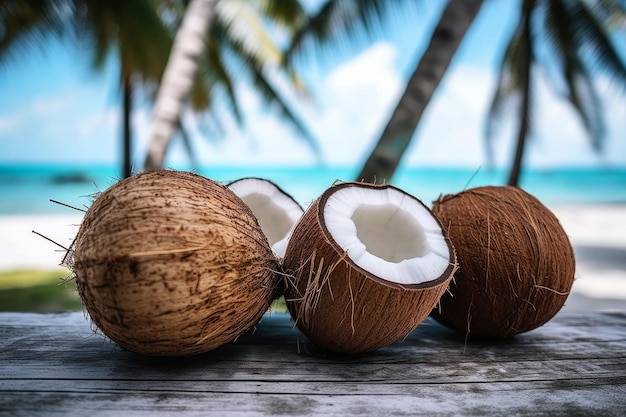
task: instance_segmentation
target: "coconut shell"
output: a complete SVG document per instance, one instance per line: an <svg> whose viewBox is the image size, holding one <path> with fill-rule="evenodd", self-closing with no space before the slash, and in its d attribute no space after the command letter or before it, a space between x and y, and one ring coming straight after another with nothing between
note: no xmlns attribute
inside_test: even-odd
<svg viewBox="0 0 626 417"><path fill-rule="evenodd" d="M332 193L341 187L354 186L380 188L392 187L361 183L343 183L330 188L311 204L294 229L283 260L283 266L287 277L285 297L288 309L298 329L315 344L330 351L352 354L365 353L402 340L425 319L447 289L456 266L454 251L450 242L446 240L451 256L449 268L440 276L421 284L398 284L374 275L356 265L336 242L325 225L323 207Z"/></svg>
<svg viewBox="0 0 626 417"><path fill-rule="evenodd" d="M436 320L464 334L493 337L508 337L532 330L548 322L563 306L573 285L575 273L575 256L567 235L554 214L536 198L519 188L508 186L486 186L467 190L458 194L440 197L433 205L433 211L440 220L457 251L459 266L449 292L442 297L440 307L432 313Z"/></svg>
<svg viewBox="0 0 626 417"><path fill-rule="evenodd" d="M73 245L71 267L75 275L78 292L92 323L106 336L126 349L146 355L179 356L202 353L232 341L256 323L268 308L275 295L277 262L255 217L246 205L227 187L194 173L164 170L142 173L118 182L99 195L87 211Z"/></svg>
<svg viewBox="0 0 626 417"><path fill-rule="evenodd" d="M227 183L227 186L246 202L256 216L271 246L278 258L283 258L288 241L290 232L304 212L301 206L293 197L272 181L256 177L246 177ZM262 195L273 203L268 205L266 199L250 198L251 194ZM255 189L251 193L250 189Z"/></svg>

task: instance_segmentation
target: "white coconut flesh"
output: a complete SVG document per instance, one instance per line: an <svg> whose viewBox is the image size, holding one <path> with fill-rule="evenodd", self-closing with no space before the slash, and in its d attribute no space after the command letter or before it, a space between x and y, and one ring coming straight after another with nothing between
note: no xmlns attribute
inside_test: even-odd
<svg viewBox="0 0 626 417"><path fill-rule="evenodd" d="M256 217L275 254L282 257L285 251L290 233L303 212L302 208L290 197L270 181L254 178L245 178L232 183L227 186L244 201Z"/></svg>
<svg viewBox="0 0 626 417"><path fill-rule="evenodd" d="M429 210L418 201L397 189L391 188L367 188L354 186L342 188L333 193L326 201L323 212L325 226L332 237L354 264L371 274L388 281L403 284L419 284L438 279L450 265L450 250L439 224Z"/></svg>

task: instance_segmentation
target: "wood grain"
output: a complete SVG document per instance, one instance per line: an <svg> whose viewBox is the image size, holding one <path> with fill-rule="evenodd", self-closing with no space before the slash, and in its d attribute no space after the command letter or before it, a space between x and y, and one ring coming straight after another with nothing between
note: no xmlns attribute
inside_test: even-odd
<svg viewBox="0 0 626 417"><path fill-rule="evenodd" d="M560 314L545 326L507 341L469 340L428 319L401 343L364 355L355 356L328 354L305 340L292 326L288 314L266 315L256 329L234 342L208 353L188 358L158 358L142 356L122 349L93 332L81 312L57 315L1 313L0 321L0 415L36 416L41 415L139 416L172 415L186 416L203 415L526 415L588 415L621 416L626 412L626 313L602 314Z"/></svg>

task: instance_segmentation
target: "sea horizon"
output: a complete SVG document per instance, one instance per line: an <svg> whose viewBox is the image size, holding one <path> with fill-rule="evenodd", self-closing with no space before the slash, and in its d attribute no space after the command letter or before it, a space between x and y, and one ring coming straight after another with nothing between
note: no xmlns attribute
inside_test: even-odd
<svg viewBox="0 0 626 417"><path fill-rule="evenodd" d="M62 204L82 209L88 207L95 195L118 181L121 175L121 169L113 164L59 163L0 163L0 215L71 214L72 209ZM547 205L582 204L626 204L626 167L602 167L572 166L568 167L528 168L522 172L520 187L534 195ZM341 166L323 165L301 166L219 166L189 167L176 168L193 171L224 184L245 177L256 177L271 180L305 207L336 181L353 181L358 173L360 166ZM505 185L509 170L501 168L433 166L429 167L401 166L390 183L430 205L441 195L457 193L469 188L485 185Z"/></svg>

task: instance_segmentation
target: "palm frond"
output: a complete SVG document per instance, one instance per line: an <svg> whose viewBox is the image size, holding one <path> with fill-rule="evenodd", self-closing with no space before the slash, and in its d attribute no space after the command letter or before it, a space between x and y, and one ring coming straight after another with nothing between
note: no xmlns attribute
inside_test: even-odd
<svg viewBox="0 0 626 417"><path fill-rule="evenodd" d="M602 148L603 142L605 135L605 125L602 110L602 104L590 74L586 70L577 60L569 60L566 65L565 71L570 93L568 96L568 100L581 118L582 122L590 137L593 149L599 152Z"/></svg>
<svg viewBox="0 0 626 417"><path fill-rule="evenodd" d="M545 6L544 17L542 24L542 33L544 34L547 44L550 48L550 55L557 62L557 66L563 67L566 60L565 55L575 49L575 43L574 36L569 26L570 21L567 17L569 12L565 4L558 0L546 0L543 5Z"/></svg>
<svg viewBox="0 0 626 417"><path fill-rule="evenodd" d="M253 56L247 55L246 50L239 47L237 41L226 39L221 44L222 51L230 50L233 64L241 71L246 71L243 75L251 84L256 92L265 103L265 107L274 109L282 119L289 123L300 134L302 138L311 148L314 153L319 157L320 153L319 147L316 140L309 130L292 109L290 104L284 100L282 96L268 79L265 66L255 60Z"/></svg>
<svg viewBox="0 0 626 417"><path fill-rule="evenodd" d="M276 24L290 32L292 32L303 25L307 17L306 11L300 0L257 0L255 3L262 15L266 16L272 23Z"/></svg>
<svg viewBox="0 0 626 417"><path fill-rule="evenodd" d="M252 82L256 89L261 95L264 100L278 112L279 116L291 124L310 148L318 160L321 160L322 155L318 142L304 123L292 109L290 104L285 101L279 93L268 80L262 71L255 69L252 75L253 77Z"/></svg>
<svg viewBox="0 0 626 417"><path fill-rule="evenodd" d="M186 127L179 118L178 121L178 131L180 135L182 140L183 146L193 168L194 169L198 168L199 164L191 141L191 138Z"/></svg>
<svg viewBox="0 0 626 417"><path fill-rule="evenodd" d="M618 30L626 27L626 0L597 0L593 5L593 11L604 27L610 31L613 30Z"/></svg>
<svg viewBox="0 0 626 417"><path fill-rule="evenodd" d="M519 124L517 136L517 147L510 179L517 178L512 182L517 182L518 168L521 163L524 145L531 129L532 109L531 105L533 88L532 73L535 60L535 38L532 32L532 18L536 10L537 2L529 0L523 2L521 18L505 50L500 66L500 70L496 88L493 95L485 123L484 138L487 158L490 163L494 161L493 152L493 143L496 128L504 114L506 107L514 98L519 100L517 104L518 108L516 115Z"/></svg>
<svg viewBox="0 0 626 417"><path fill-rule="evenodd" d="M521 78L520 69L522 65L521 59L522 55L522 40L524 28L524 24L522 20L515 30L505 50L500 65L498 79L488 112L486 119L484 136L488 159L492 161L493 150L492 146L496 128L502 118L506 104L509 103L513 96L521 90Z"/></svg>
<svg viewBox="0 0 626 417"><path fill-rule="evenodd" d="M558 58L558 63L563 68L568 60L573 59L587 63L586 67L593 73L605 73L615 82L626 88L626 67L616 50L610 39L607 29L584 1L580 0L571 1L559 0L550 0L546 9L546 17L544 28L551 55Z"/></svg>
<svg viewBox="0 0 626 417"><path fill-rule="evenodd" d="M200 72L202 85L206 88L206 94L212 97L219 96L228 106L238 125L242 126L245 122L235 86L243 81L249 82L255 91L265 103L265 107L271 107L278 111L278 115L294 127L311 146L314 151L319 154L317 143L307 128L290 106L268 80L265 74L268 64L255 51L245 47L241 38L232 37L232 32L228 30L229 26L229 21L217 19L207 40L207 49ZM298 77L296 73L288 72L291 81L299 92ZM217 115L212 112L214 122L219 123ZM203 108L195 108L199 111Z"/></svg>
<svg viewBox="0 0 626 417"><path fill-rule="evenodd" d="M228 49L227 45L229 42L224 33L220 33L219 25L216 23L212 32L213 36L208 39L205 65L201 66L201 72L206 83L207 91L211 96L218 94L217 90L222 89L222 95L230 109L238 124L242 124L243 120L242 111L237 98L235 88L237 81L244 73L241 66L234 64L230 58L224 59L223 55L229 55Z"/></svg>
<svg viewBox="0 0 626 417"><path fill-rule="evenodd" d="M335 47L347 50L353 49L353 45L363 40L362 35L373 36L381 32L385 16L398 11L401 7L403 12L411 11L411 6L416 6L415 2L403 2L384 0L327 0L314 15L308 17L294 35L291 44L285 54L286 61L290 62L301 50L310 45L325 46L331 41Z"/></svg>
<svg viewBox="0 0 626 417"><path fill-rule="evenodd" d="M605 127L600 98L591 73L608 73L614 80L626 87L626 68L611 43L606 29L583 1L578 0L567 2L563 0L551 0L547 12L544 28L550 49L551 55L558 58L556 67L565 83L566 92L565 97L581 119L590 138L593 149L597 151L601 150L605 133Z"/></svg>
<svg viewBox="0 0 626 417"><path fill-rule="evenodd" d="M622 85L622 88L626 88L626 67L609 38L607 31L585 2L579 0L574 13L576 32L580 44L585 47L580 52L582 59L589 53L589 59L593 64L592 68L597 65L599 71L607 74L616 82Z"/></svg>
<svg viewBox="0 0 626 417"><path fill-rule="evenodd" d="M195 112L206 111L210 111L212 103L211 95L209 94L210 88L204 76L203 77L204 70L199 70L194 76L192 88L190 92L189 103L191 107Z"/></svg>
<svg viewBox="0 0 626 417"><path fill-rule="evenodd" d="M7 62L11 59L16 59L19 54L28 52L34 48L45 44L45 41L51 38L62 38L71 32L69 24L72 6L69 0L32 0L30 1L5 1L0 3L0 53L0 62Z"/></svg>
<svg viewBox="0 0 626 417"><path fill-rule="evenodd" d="M110 1L104 2L97 0L81 0L76 2L78 7L75 18L75 26L78 37L90 52L93 64L96 68L101 68L104 64L110 53L114 52L119 55L123 71L131 73L142 78L146 81L158 82L163 71L172 42L171 33L158 16L155 0L142 0Z"/></svg>
<svg viewBox="0 0 626 417"><path fill-rule="evenodd" d="M237 124L241 126L245 123L239 95L235 87L242 82L251 83L253 88L268 107L272 107L310 143L316 143L307 129L265 76L265 71L270 67L278 68L281 54L275 40L270 34L271 23L263 13L264 7L270 7L261 0L254 2L239 0L234 0L226 2L220 2L210 32L207 36L205 54L201 57L200 68L191 97L191 104L196 111L203 111L196 114L209 123L204 127L211 131L206 133L212 137L223 132L219 115L210 106L219 98L229 109L229 114L233 116ZM294 72L289 70L287 74L297 91L301 91L298 75ZM290 14L281 9L280 13Z"/></svg>
<svg viewBox="0 0 626 417"><path fill-rule="evenodd" d="M258 10L256 10L251 2L238 0L222 1L217 3L216 10L217 19L221 22L228 36L232 41L237 43L238 47L257 62L262 62L265 64L276 64L280 63L282 56L280 51L276 45L276 42L268 32L267 27L264 23Z"/></svg>

